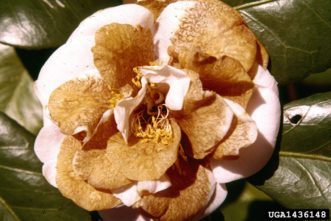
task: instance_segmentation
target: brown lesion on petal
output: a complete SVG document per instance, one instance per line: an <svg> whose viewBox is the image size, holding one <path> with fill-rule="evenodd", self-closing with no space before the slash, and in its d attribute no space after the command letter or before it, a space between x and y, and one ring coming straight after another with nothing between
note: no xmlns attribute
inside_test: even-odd
<svg viewBox="0 0 331 221"><path fill-rule="evenodd" d="M108 209L120 205L120 201L114 197L110 192L101 191L96 189L86 182L74 172L73 163L73 159L76 152L81 149L81 143L77 140L71 136L67 136L64 140L61 146L57 161L57 168L56 181L58 188L63 195L68 198L74 201L78 205L83 208L90 211Z"/></svg>
<svg viewBox="0 0 331 221"><path fill-rule="evenodd" d="M100 28L95 35L95 41L96 43L92 50L93 52L95 65L98 69L102 77L109 83L112 88L117 89L127 84L133 85L131 81L136 75L132 68L137 66L148 65L149 62L155 60L153 41L152 33L149 29L145 29L140 26L136 27L126 24L121 24L113 23Z"/></svg>
<svg viewBox="0 0 331 221"><path fill-rule="evenodd" d="M172 139L167 145L150 141L146 141L130 136L128 145L125 143L122 136L118 133L111 137L108 142L107 152L109 160L120 168L120 172L129 179L139 181L159 179L164 174L169 167L171 167L176 160L177 156L178 147L181 137L180 127L171 119Z"/></svg>
<svg viewBox="0 0 331 221"><path fill-rule="evenodd" d="M145 7L151 11L153 14L155 19L156 18L157 18L163 10L167 5L173 2L175 2L178 0L138 0L138 4Z"/></svg>
<svg viewBox="0 0 331 221"><path fill-rule="evenodd" d="M118 164L113 163L109 160L107 156L106 149L95 149L86 151L82 150L78 150L74 156L73 164L74 172L88 183L97 189L109 190L110 191L114 189L119 188L132 183L133 182L129 180L119 172Z"/></svg>
<svg viewBox="0 0 331 221"><path fill-rule="evenodd" d="M226 135L230 127L233 117L233 113L228 106L220 96L216 96L214 100L209 103L208 105L202 106L189 114L177 119L177 121L183 131L187 136L191 144L192 148L192 156L196 159L202 159L209 154L214 150L216 144L220 142Z"/></svg>
<svg viewBox="0 0 331 221"><path fill-rule="evenodd" d="M118 132L116 125L115 119L113 113L111 113L111 116L103 122L99 122L96 128L95 129L94 133L88 141L84 144L82 149L84 150L97 149L106 149L108 140L111 136Z"/></svg>
<svg viewBox="0 0 331 221"><path fill-rule="evenodd" d="M167 174L172 184L172 186L166 190L152 195L145 195L138 203L138 207L139 207L152 217L158 220L191 220L204 209L208 202L212 191L214 191L210 182L205 168L194 161L181 158L179 158L174 166L169 169Z"/></svg>
<svg viewBox="0 0 331 221"><path fill-rule="evenodd" d="M220 142L212 156L215 159L220 159L226 156L239 156L239 150L248 146L254 143L257 137L257 128L255 123L247 113L242 114L234 117L231 127L228 133L224 139Z"/></svg>
<svg viewBox="0 0 331 221"><path fill-rule="evenodd" d="M74 134L76 129L79 127L84 127L88 132L93 131L94 128L98 123L102 115L109 107L109 103L112 97L112 90L103 80L90 77L89 78L83 79L72 80L65 83L53 91L49 99L48 108L49 109L51 118L56 122L63 133L70 135Z"/></svg>

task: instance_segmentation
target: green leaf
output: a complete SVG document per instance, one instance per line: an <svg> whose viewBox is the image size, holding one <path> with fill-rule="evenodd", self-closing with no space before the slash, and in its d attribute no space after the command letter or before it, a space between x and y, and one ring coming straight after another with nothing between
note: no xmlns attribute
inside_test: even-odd
<svg viewBox="0 0 331 221"><path fill-rule="evenodd" d="M276 78L279 83L284 84L300 80L312 73L316 73L321 72L331 67L331 1L319 0L263 0L237 6L248 25L255 33L267 49L271 58L271 72Z"/></svg>
<svg viewBox="0 0 331 221"><path fill-rule="evenodd" d="M319 94L307 98L290 103L285 106L281 146L278 169L276 170L271 178L265 181L264 185L258 187L286 207L295 208L331 208L331 146L331 92L327 93Z"/></svg>
<svg viewBox="0 0 331 221"><path fill-rule="evenodd" d="M24 68L12 47L0 44L0 111L4 112L14 119L23 126L33 133L37 133L42 124L42 109L40 104L34 93L33 88L33 82L31 78Z"/></svg>
<svg viewBox="0 0 331 221"><path fill-rule="evenodd" d="M331 68L326 71L321 73L319 73L313 74L304 79L304 80L302 83L305 85L317 86L321 87L330 87L331 85Z"/></svg>
<svg viewBox="0 0 331 221"><path fill-rule="evenodd" d="M2 0L0 4L0 42L24 48L46 48L58 46L64 43L70 34L79 23L80 21L94 12L100 9L116 5L122 2L119 0L38 0L16 0L14 4L12 0Z"/></svg>
<svg viewBox="0 0 331 221"><path fill-rule="evenodd" d="M0 218L3 213L3 217L8 217L8 220L33 221L47 220L56 221L74 221L79 220L86 221L90 220L89 213L77 207L70 201L61 196L59 192L48 184L41 173L41 164L34 154L33 150L34 136L4 114L0 112Z"/></svg>
<svg viewBox="0 0 331 221"><path fill-rule="evenodd" d="M239 6L246 3L254 2L254 0L221 0L224 2L233 7L235 6Z"/></svg>

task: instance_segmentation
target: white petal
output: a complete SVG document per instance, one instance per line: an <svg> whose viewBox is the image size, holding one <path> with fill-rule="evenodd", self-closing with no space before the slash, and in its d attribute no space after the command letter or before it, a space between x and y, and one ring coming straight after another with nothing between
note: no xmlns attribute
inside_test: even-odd
<svg viewBox="0 0 331 221"><path fill-rule="evenodd" d="M278 90L277 83L272 75L260 65L259 64L258 69L256 75L253 81L254 83L255 84L260 87L271 88L278 96Z"/></svg>
<svg viewBox="0 0 331 221"><path fill-rule="evenodd" d="M94 65L93 56L91 50L94 44L94 39L90 38L85 38L79 41L67 43L62 46L53 53L44 65L41 70L38 78L35 84L37 95L41 102L44 107L48 104L49 97L52 91L67 81L75 78L89 75L90 76L99 76L98 71Z"/></svg>
<svg viewBox="0 0 331 221"><path fill-rule="evenodd" d="M144 83L143 81L142 86L135 98L129 97L131 98L126 98L118 102L114 109L114 113L115 121L117 125L117 129L119 130L123 137L126 143L128 143L128 138L130 134L130 124L129 120L132 113L135 109L142 101L146 93L146 82Z"/></svg>
<svg viewBox="0 0 331 221"><path fill-rule="evenodd" d="M56 179L56 170L57 160L53 161L47 161L47 162L43 164L42 171L42 173L46 180L53 186L57 188Z"/></svg>
<svg viewBox="0 0 331 221"><path fill-rule="evenodd" d="M131 206L139 200L140 200L140 197L137 190L137 185L135 184L133 184L129 186L124 188L120 188L112 191L113 195L122 201L123 204L127 206Z"/></svg>
<svg viewBox="0 0 331 221"><path fill-rule="evenodd" d="M156 48L157 55L160 61L165 64L168 64L170 58L168 54L168 48L171 44L171 40L178 29L182 19L189 9L194 7L197 1L179 1L174 3L170 4L164 9L160 15L157 20L158 28L154 36L154 44Z"/></svg>
<svg viewBox="0 0 331 221"><path fill-rule="evenodd" d="M168 65L163 66L147 66L139 67L139 69L143 75L143 78L147 79L150 83L165 83L169 85L169 90L166 96L165 105L171 110L181 110L183 106L184 98L189 88L190 83L190 79L185 72L181 70Z"/></svg>
<svg viewBox="0 0 331 221"><path fill-rule="evenodd" d="M266 87L257 86L257 89L254 93L248 107L247 111L256 123L259 133L256 142L250 146L240 151L239 158L235 160L227 160L223 159L218 161L214 160L211 163L211 167L213 168L213 172L217 182L222 183L230 182L238 179L252 175L258 171L267 163L271 156L275 145L280 123L280 113L281 113L277 87L273 86L277 84L268 71L263 70L263 74L270 75L265 77L265 79L273 80L273 82L267 82Z"/></svg>
<svg viewBox="0 0 331 221"><path fill-rule="evenodd" d="M154 24L154 18L151 12L145 8L141 6L134 4L128 4L126 5L122 5L105 9L98 11L81 22L80 24L71 35L67 42L80 40L82 38L86 37L86 36L94 38L95 32L100 28L104 26L112 23L129 24L133 26L137 26L139 25L145 28L150 29L153 34Z"/></svg>
<svg viewBox="0 0 331 221"><path fill-rule="evenodd" d="M107 210L99 211L99 213L103 221L152 221L152 219L146 217L141 214L139 209L134 209L130 207L125 206L121 206L119 207Z"/></svg>
<svg viewBox="0 0 331 221"><path fill-rule="evenodd" d="M137 187L138 192L144 192L146 191L150 193L156 193L166 189L170 187L171 185L171 183L169 179L165 176L164 176L159 179L161 180L151 181L142 181L138 182Z"/></svg>
<svg viewBox="0 0 331 221"><path fill-rule="evenodd" d="M216 187L216 189L210 201L210 202L204 212L202 216L202 217L206 216L210 214L218 208L224 201L227 195L227 190L225 184L217 184Z"/></svg>
<svg viewBox="0 0 331 221"><path fill-rule="evenodd" d="M49 161L56 161L64 136L60 131L58 127L53 123L48 122L48 125L43 127L40 131L35 141L34 148L34 150L37 156L41 162L45 163Z"/></svg>

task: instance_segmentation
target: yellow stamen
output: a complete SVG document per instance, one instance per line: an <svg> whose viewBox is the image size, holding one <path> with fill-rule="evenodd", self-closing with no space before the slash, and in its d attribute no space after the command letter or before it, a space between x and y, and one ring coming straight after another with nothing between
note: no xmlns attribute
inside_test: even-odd
<svg viewBox="0 0 331 221"><path fill-rule="evenodd" d="M123 95L121 93L113 91L111 91L111 100L110 98L109 103L110 109L116 108L115 107L119 101L123 98Z"/></svg>
<svg viewBox="0 0 331 221"><path fill-rule="evenodd" d="M133 70L136 74L136 76L132 79L132 83L139 88L140 88L142 87L141 82L142 74L138 68L139 67L134 67Z"/></svg>
<svg viewBox="0 0 331 221"><path fill-rule="evenodd" d="M144 115L144 110L141 111L133 115L132 124L131 126L132 132L136 137L141 138L145 142L151 141L157 143L161 143L165 145L169 144L169 143L172 138L172 130L170 122L168 118L169 110L163 105L159 105L157 108L157 116L152 116L148 115L148 120Z"/></svg>

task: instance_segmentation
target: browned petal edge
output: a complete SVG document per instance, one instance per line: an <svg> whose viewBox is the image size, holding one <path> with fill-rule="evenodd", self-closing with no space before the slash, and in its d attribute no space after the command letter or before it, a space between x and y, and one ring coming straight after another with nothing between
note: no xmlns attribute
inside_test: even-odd
<svg viewBox="0 0 331 221"><path fill-rule="evenodd" d="M68 81L60 86L52 92L49 100L48 107L51 117L57 124L63 133L70 135L74 134L76 129L83 126L86 131L91 131L98 123L104 111L109 108L109 101L111 97L111 89L103 80L91 77L88 77L84 79L77 79Z"/></svg>
<svg viewBox="0 0 331 221"><path fill-rule="evenodd" d="M152 180L156 180L165 174L166 170L173 165L177 158L178 147L181 137L180 129L176 122L172 119L170 119L172 130L172 141L167 145L141 140L131 136L127 145L125 143L121 135L118 133L111 137L108 142L107 155L111 162L114 162L119 167L122 174L129 179L139 181Z"/></svg>
<svg viewBox="0 0 331 221"><path fill-rule="evenodd" d="M167 5L171 3L178 1L176 0L138 0L138 4L142 6L143 6L148 9L153 13L154 17L155 18L159 17L160 14Z"/></svg>
<svg viewBox="0 0 331 221"><path fill-rule="evenodd" d="M110 192L98 190L93 187L89 184L85 182L82 178L76 175L73 168L73 159L76 152L82 148L81 143L72 136L67 136L62 143L60 151L58 155L57 164L57 168L56 181L58 188L62 194L64 196L74 201L78 205L83 208L89 211L98 210L109 209L121 204L121 202L113 196Z"/></svg>
<svg viewBox="0 0 331 221"><path fill-rule="evenodd" d="M101 75L110 85L113 89L118 89L127 84L134 86L132 79L137 75L133 70L134 67L150 64L148 63L155 60L152 32L148 29L145 29L140 26L134 27L128 24L124 24L112 23L101 28L96 32L95 39L96 44L92 49L94 57L94 63Z"/></svg>
<svg viewBox="0 0 331 221"><path fill-rule="evenodd" d="M192 148L192 156L196 159L202 159L212 152L216 146L226 135L232 121L233 115L232 111L224 101L222 97L216 95L216 98L210 103L197 109L189 114L184 116L180 119L177 119L177 121L183 131L187 136L191 144Z"/></svg>
<svg viewBox="0 0 331 221"><path fill-rule="evenodd" d="M73 162L73 166L74 172L82 178L88 183L97 189L107 190L111 191L118 188L128 185L133 182L129 180L119 172L118 164L112 163L108 158L106 153L106 149L94 149L86 151L82 150L77 150L74 156Z"/></svg>
<svg viewBox="0 0 331 221"><path fill-rule="evenodd" d="M196 161L179 157L175 165L170 168L167 173L172 184L170 188L155 194L146 195L137 203L137 207L139 207L150 216L159 220L174 220L178 221L185 220L190 220L202 211L208 203L210 198L210 193L214 191L208 177L206 169Z"/></svg>

